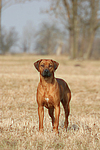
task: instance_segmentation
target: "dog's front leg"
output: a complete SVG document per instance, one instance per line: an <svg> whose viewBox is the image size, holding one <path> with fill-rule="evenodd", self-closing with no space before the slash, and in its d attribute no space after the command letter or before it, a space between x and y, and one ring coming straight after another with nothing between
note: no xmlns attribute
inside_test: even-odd
<svg viewBox="0 0 100 150"><path fill-rule="evenodd" d="M59 121L60 109L60 103L58 107L57 105L55 108L55 120L53 130L54 132L58 133L58 129Z"/></svg>
<svg viewBox="0 0 100 150"><path fill-rule="evenodd" d="M39 120L39 132L43 132L43 125L44 113L44 107L42 106L38 106L38 110Z"/></svg>

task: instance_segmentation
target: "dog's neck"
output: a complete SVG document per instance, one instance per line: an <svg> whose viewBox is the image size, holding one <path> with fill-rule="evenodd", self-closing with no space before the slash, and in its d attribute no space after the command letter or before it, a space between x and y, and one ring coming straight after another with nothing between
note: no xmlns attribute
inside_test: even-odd
<svg viewBox="0 0 100 150"><path fill-rule="evenodd" d="M46 86L46 84L54 84L55 80L55 78L53 74L51 77L44 78L41 74L40 76L40 81L42 84L42 85Z"/></svg>

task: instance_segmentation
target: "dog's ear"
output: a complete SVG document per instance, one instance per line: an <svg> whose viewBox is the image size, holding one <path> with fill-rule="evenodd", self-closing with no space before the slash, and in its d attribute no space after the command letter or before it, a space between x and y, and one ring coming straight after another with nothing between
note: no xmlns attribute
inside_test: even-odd
<svg viewBox="0 0 100 150"><path fill-rule="evenodd" d="M42 59L39 60L34 63L35 68L39 71L39 65L42 60Z"/></svg>
<svg viewBox="0 0 100 150"><path fill-rule="evenodd" d="M59 63L53 60L52 60L54 65L54 69L55 71L58 67Z"/></svg>

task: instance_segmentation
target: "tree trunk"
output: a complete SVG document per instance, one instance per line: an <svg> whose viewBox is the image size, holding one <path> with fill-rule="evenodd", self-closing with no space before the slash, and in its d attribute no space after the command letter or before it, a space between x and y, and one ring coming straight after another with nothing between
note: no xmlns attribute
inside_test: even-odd
<svg viewBox="0 0 100 150"><path fill-rule="evenodd" d="M89 41L87 49L86 57L84 58L89 59L90 58L92 47L95 35L95 27L97 23L97 11L95 5L96 2L93 0L91 0L90 4L91 8L91 13L90 26L90 32Z"/></svg>
<svg viewBox="0 0 100 150"><path fill-rule="evenodd" d="M70 55L72 59L73 57L73 52L74 52L73 48L74 50L73 45L73 30L70 30L69 34L69 38L70 48Z"/></svg>
<svg viewBox="0 0 100 150"><path fill-rule="evenodd" d="M62 43L60 43L59 42L58 47L56 50L56 55L59 56L61 55L62 49Z"/></svg>
<svg viewBox="0 0 100 150"><path fill-rule="evenodd" d="M92 48L95 35L95 33L94 31L91 35L88 46L87 51L85 58L88 59L90 58L91 54L91 52Z"/></svg>
<svg viewBox="0 0 100 150"><path fill-rule="evenodd" d="M78 51L78 26L77 13L77 0L74 0L73 3L73 22L72 20L73 26L72 24L73 30L72 28L73 32L73 50L72 57L73 59L77 57Z"/></svg>
<svg viewBox="0 0 100 150"><path fill-rule="evenodd" d="M70 6L67 0L63 0L63 3L67 12L67 16L70 29L69 31L70 39L70 46L71 58L73 59L77 57L78 47L78 31L79 33L78 27L78 23L77 10L78 12L77 8L78 4L77 0L71 1L72 5L72 8L70 8Z"/></svg>
<svg viewBox="0 0 100 150"><path fill-rule="evenodd" d="M82 30L82 40L79 42L81 42L80 47L79 57L83 57L84 56L84 52L86 41L85 43L86 39L86 33L85 35L86 31L86 27L87 26L83 25Z"/></svg>

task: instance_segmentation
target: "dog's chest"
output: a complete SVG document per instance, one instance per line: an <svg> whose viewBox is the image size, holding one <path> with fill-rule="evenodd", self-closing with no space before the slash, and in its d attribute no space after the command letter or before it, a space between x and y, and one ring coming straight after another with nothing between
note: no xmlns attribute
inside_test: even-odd
<svg viewBox="0 0 100 150"><path fill-rule="evenodd" d="M48 108L49 107L51 107L55 105L60 97L59 96L59 91L58 82L57 84L56 80L54 84L45 84L45 85L40 83L38 87L38 100L41 99L40 101L42 102L42 105Z"/></svg>
<svg viewBox="0 0 100 150"><path fill-rule="evenodd" d="M44 88L43 97L43 105L46 107L50 107L54 105L54 95L55 91L54 90L51 86L49 87ZM53 92L52 93L52 91L53 91Z"/></svg>
<svg viewBox="0 0 100 150"><path fill-rule="evenodd" d="M44 106L47 108L54 106L54 102L53 99L52 99L49 97L44 97L43 103L43 107Z"/></svg>
<svg viewBox="0 0 100 150"><path fill-rule="evenodd" d="M52 96L52 90L49 88L51 87L47 88L44 88L44 90L43 97L46 102L52 101L53 97Z"/></svg>
<svg viewBox="0 0 100 150"><path fill-rule="evenodd" d="M44 98L48 103L49 99L48 97L47 97Z"/></svg>

